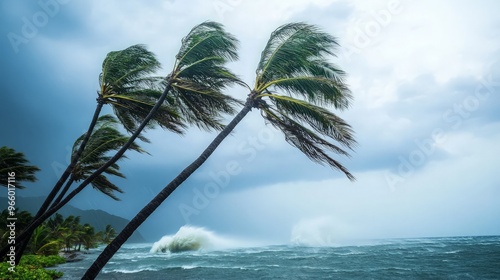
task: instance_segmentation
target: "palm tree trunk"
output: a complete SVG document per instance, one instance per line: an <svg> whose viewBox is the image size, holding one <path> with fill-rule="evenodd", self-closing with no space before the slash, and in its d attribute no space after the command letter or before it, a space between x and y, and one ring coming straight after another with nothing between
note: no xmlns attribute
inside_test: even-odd
<svg viewBox="0 0 500 280"><path fill-rule="evenodd" d="M95 110L94 115L84 138L78 150L68 166L56 184L53 188L40 208L34 218L34 220L37 218L47 210L64 183L68 178L73 170L88 142L98 119L101 111L104 104L101 100L98 99L97 105Z"/></svg>
<svg viewBox="0 0 500 280"><path fill-rule="evenodd" d="M59 195L53 202L50 207L51 208L55 206L60 203L60 202L64 197L64 196L67 192L72 184L74 183L74 179L71 175L67 182L65 186Z"/></svg>
<svg viewBox="0 0 500 280"><path fill-rule="evenodd" d="M62 186L67 180L74 168L81 155L82 154L95 126L103 106L103 102L99 99L92 119L86 134L79 148L69 164L43 203L34 217L33 216L32 223L36 220L48 209L55 197L59 192ZM20 244L17 248L16 256L16 265L18 264L26 248L35 228L29 232L25 236ZM2 256L5 254L2 249L0 256ZM7 247L5 249L7 252Z"/></svg>
<svg viewBox="0 0 500 280"><path fill-rule="evenodd" d="M81 279L94 279L104 266L140 225L152 214L169 195L203 164L219 145L232 131L236 126L251 110L253 106L253 95L248 97L248 98L243 108L227 126L217 136L202 153L200 156L187 167L174 179L156 196L138 213L103 251L89 268Z"/></svg>
<svg viewBox="0 0 500 280"><path fill-rule="evenodd" d="M20 240L24 240L34 229L40 225L47 219L65 205L75 196L80 192L98 176L103 173L106 169L117 161L125 152L140 134L144 128L148 123L163 103L171 87L169 83L155 105L151 110L137 129L132 135L127 142L122 147L111 159L98 169L85 180L74 190L64 198L61 202L47 210L34 221L22 232L16 238L16 243ZM0 256L4 256L8 250L6 246L6 250Z"/></svg>

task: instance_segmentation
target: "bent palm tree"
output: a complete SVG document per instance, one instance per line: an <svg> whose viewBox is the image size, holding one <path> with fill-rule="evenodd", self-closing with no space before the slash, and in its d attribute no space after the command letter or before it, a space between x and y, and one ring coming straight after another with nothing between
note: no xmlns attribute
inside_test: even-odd
<svg viewBox="0 0 500 280"><path fill-rule="evenodd" d="M237 40L223 29L223 25L213 22L205 22L194 27L182 41L180 50L176 57L176 61L172 72L167 77L164 91L139 126L135 127L136 122L129 122L130 126L136 129L125 145L107 162L88 177L59 203L46 211L41 215L22 233L15 240L25 239L28 231L32 230L57 211L97 177L120 158L147 125L149 121L165 103L176 108L185 115L183 120L190 124L207 129L220 129L224 126L220 122L223 114L234 114L233 106L240 103L235 99L222 94L222 90L234 83L241 83L239 79L224 66L227 62L238 59L236 51L237 47ZM172 95L167 100L167 94L172 91Z"/></svg>
<svg viewBox="0 0 500 280"><path fill-rule="evenodd" d="M96 171L100 167L106 163L111 157L109 156L110 152L119 150L130 138L124 135L116 129L118 122L112 115L104 115L99 118L96 123L96 127L92 134L86 147L72 172L70 177L65 186L57 198L51 206L57 205L62 200L72 184L76 182L84 180ZM115 200L120 200L113 192L124 193L121 189L110 181L104 174L99 174L91 183L94 189L98 190L108 196ZM103 173L123 178L126 178L123 174L119 172L120 166L116 163L106 169ZM72 157L76 156L78 148L85 137L84 133L74 143L72 151ZM129 149L141 153L146 153L139 145L132 143ZM127 158L124 154L121 158Z"/></svg>
<svg viewBox="0 0 500 280"><path fill-rule="evenodd" d="M14 172L15 174L15 180L14 184L16 188L23 189L25 187L19 183L23 181L31 182L35 182L37 179L34 174L40 170L37 166L29 165L29 161L25 157L23 153L14 151L14 149L4 146L0 148L0 185L8 187L9 178L9 173Z"/></svg>
<svg viewBox="0 0 500 280"><path fill-rule="evenodd" d="M350 155L345 149L352 149L355 144L352 128L342 119L320 105L329 106L340 110L347 109L352 95L343 80L344 72L329 62L328 57L334 55L333 51L337 45L335 38L321 31L317 27L302 23L292 23L280 27L273 32L263 52L258 66L256 82L247 99L243 108L218 136L212 142L195 161L186 168L140 211L98 257L84 275L82 279L94 279L105 264L132 234L180 184L199 168L244 117L254 108L259 109L265 120L283 132L288 143L297 148L313 161L328 165L344 173L350 180L354 180L354 176L339 162L332 157L329 152L346 156Z"/></svg>
<svg viewBox="0 0 500 280"><path fill-rule="evenodd" d="M57 198L54 200L53 205L57 205L64 197L67 192L74 183L88 178L91 174L110 159L109 153L120 149L130 138L119 132L116 128L118 123L114 117L110 115L105 115L100 117L96 122L95 128L88 140L86 149L82 152L80 157L75 165L67 182ZM110 181L104 174L100 174L90 183L94 188L115 200L119 200L113 192L124 193L121 189ZM119 165L115 163L106 169L104 173L118 177L125 178L123 174L119 172ZM86 137L86 134L82 134L74 143L72 153L72 161L76 154L82 142ZM28 245L28 242L23 242L18 248L17 255L22 256L25 249ZM146 152L136 144L132 144L129 149L134 150L140 153Z"/></svg>

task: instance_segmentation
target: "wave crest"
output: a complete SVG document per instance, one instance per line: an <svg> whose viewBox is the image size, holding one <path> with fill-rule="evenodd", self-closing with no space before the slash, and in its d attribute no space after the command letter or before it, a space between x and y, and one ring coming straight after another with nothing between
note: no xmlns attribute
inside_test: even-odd
<svg viewBox="0 0 500 280"><path fill-rule="evenodd" d="M255 243L244 240L236 239L220 235L201 227L190 226L186 225L181 227L175 235L169 235L163 236L159 241L155 242L150 250L151 253L155 253L159 252L168 253L166 252L174 253L188 251L198 251L223 250L233 248L239 248L255 246Z"/></svg>
<svg viewBox="0 0 500 280"><path fill-rule="evenodd" d="M203 228L190 226L182 226L176 234L172 235L167 235L163 237L158 241L154 243L150 251L151 253L162 252L169 252L174 253L186 251L195 251L203 249L211 249L215 246L214 242L218 239L213 232L207 230Z"/></svg>

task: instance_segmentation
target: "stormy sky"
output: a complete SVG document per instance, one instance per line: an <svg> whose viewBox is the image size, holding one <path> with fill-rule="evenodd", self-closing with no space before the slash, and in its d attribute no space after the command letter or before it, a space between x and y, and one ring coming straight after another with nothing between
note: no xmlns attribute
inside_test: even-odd
<svg viewBox="0 0 500 280"><path fill-rule="evenodd" d="M0 143L25 153L29 161L43 169L37 175L40 180L17 194L25 196L45 196L69 160L69 150L75 139L85 131L92 117L102 62L107 53L141 43L157 54L163 68L158 74L167 74L171 68L182 38L195 25L207 20L219 21L240 40L240 60L228 66L248 84L253 83L260 54L273 30L285 23L301 21L317 25L337 38L341 46L332 60L348 73L347 80L354 97L351 109L337 113L352 125L359 144L351 158L338 158L358 179L352 183L339 172L312 162L284 141L283 135L264 122L257 111L252 112L221 145L211 158L164 203L139 230L149 239L154 241L186 224L205 227L218 233L277 243L287 242L299 233L303 235L326 232L338 240L377 238L500 234L500 176L500 19L497 14L500 6L497 1L413 1L403 0L337 1L328 0L290 1L195 0L191 1L46 0L34 1L2 0L0 4L1 64ZM128 179L112 179L126 192L117 203L90 188L75 198L71 205L84 209L100 209L129 219L199 154L216 135L192 128L182 137L157 128L146 133L152 144L140 143L151 155L131 153L120 164ZM226 93L243 100L248 92L235 86Z"/></svg>

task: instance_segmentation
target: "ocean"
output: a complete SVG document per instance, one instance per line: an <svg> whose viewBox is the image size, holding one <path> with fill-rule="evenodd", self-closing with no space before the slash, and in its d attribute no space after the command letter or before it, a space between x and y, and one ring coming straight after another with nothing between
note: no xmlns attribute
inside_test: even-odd
<svg viewBox="0 0 500 280"><path fill-rule="evenodd" d="M125 244L100 273L97 279L117 279L121 280L134 279L239 279L427 279L500 279L500 236L402 239L377 240L358 242L354 245L305 246L301 244L294 244L250 247L246 246L240 247L235 242L226 240L202 229L188 229L183 233L165 237L153 244ZM56 269L65 273L63 279L79 279L98 254L102 247L86 253L83 261L59 265ZM189 249L194 251L182 251Z"/></svg>

